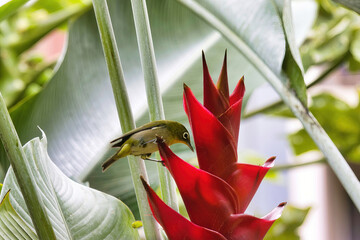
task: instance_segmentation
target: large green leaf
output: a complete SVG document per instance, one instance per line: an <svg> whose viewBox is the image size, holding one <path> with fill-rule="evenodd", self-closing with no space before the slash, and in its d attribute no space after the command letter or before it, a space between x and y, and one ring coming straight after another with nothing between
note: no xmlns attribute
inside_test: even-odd
<svg viewBox="0 0 360 240"><path fill-rule="evenodd" d="M0 204L0 240L14 240L23 239L25 240L38 239L36 235L32 229L26 224L16 212L12 206L9 199L10 191L8 191L5 195ZM0 183L0 187L2 186Z"/></svg>
<svg viewBox="0 0 360 240"><path fill-rule="evenodd" d="M352 11L345 9L332 1L328 0L319 0L319 6L318 17L313 27L311 36L310 34L301 48L302 57L305 69L313 65L324 64L340 61L344 62L349 61L349 69L355 71L359 69L360 60L358 44L360 37L360 16Z"/></svg>
<svg viewBox="0 0 360 240"><path fill-rule="evenodd" d="M64 175L52 162L47 153L47 141L44 134L42 139L36 138L27 143L23 148L30 168L32 171L32 180L38 188L38 192L47 211L50 220L54 229L57 239L114 239L120 237L124 239L138 239L138 235L137 230L133 229L131 225L135 221L133 216L128 207L123 203L114 197L74 182ZM0 197L4 197L11 188L11 192L10 201L15 210L28 226L33 226L30 216L18 185L12 168L10 168L6 176Z"/></svg>

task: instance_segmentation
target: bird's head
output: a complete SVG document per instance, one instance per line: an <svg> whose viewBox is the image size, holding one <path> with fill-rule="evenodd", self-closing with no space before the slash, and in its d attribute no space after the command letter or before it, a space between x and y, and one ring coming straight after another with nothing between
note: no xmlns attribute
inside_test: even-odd
<svg viewBox="0 0 360 240"><path fill-rule="evenodd" d="M177 122L173 122L169 124L170 130L173 134L173 139L174 143L182 143L186 145L193 151L194 151L193 147L192 147L190 139L190 135L187 129L181 124Z"/></svg>

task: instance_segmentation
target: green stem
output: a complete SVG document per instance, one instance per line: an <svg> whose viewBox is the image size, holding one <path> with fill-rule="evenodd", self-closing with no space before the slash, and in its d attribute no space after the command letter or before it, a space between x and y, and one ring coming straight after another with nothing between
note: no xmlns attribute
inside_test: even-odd
<svg viewBox="0 0 360 240"><path fill-rule="evenodd" d="M281 100L275 102L258 109L256 109L250 112L245 112L247 113L243 116L243 120L244 119L250 118L256 115L261 113L265 113L272 112L272 111L277 109L283 106L284 104L285 103Z"/></svg>
<svg viewBox="0 0 360 240"><path fill-rule="evenodd" d="M27 162L27 160L20 141L12 121L1 93L0 94L0 137L5 150L14 172L22 194L25 200L25 202L39 239L55 239L55 235L44 205L41 198L37 192L37 187L31 179L31 171Z"/></svg>
<svg viewBox="0 0 360 240"><path fill-rule="evenodd" d="M274 166L274 167L270 169L270 172L274 172L278 171L289 170L295 168L306 166L314 164L326 163L326 160L324 159L320 159L316 160L302 163L290 164L286 164Z"/></svg>
<svg viewBox="0 0 360 240"><path fill-rule="evenodd" d="M104 52L112 86L121 127L123 132L127 132L135 128L135 123L132 115L129 101L125 84L124 76L117 47L114 33L107 4L105 0L93 0L94 9L99 29ZM143 222L145 234L147 239L160 239L160 232L157 224L155 220L152 216L151 210L148 203L146 193L141 183L140 176L143 176L148 182L148 178L144 161L142 161L139 157L129 156L128 159L129 164L136 195L140 213Z"/></svg>
<svg viewBox="0 0 360 240"><path fill-rule="evenodd" d="M322 72L318 78L310 83L307 87L307 88L311 88L312 87L320 82L321 82L331 73L335 70L347 60L349 59L351 55L350 52L346 52L343 56L340 57L331 64L326 70Z"/></svg>
<svg viewBox="0 0 360 240"><path fill-rule="evenodd" d="M144 77L151 121L165 119L162 101L159 88L157 73L155 56L152 39L146 4L145 0L131 0L136 31L141 61ZM158 163L158 168L160 183L161 194L164 201L166 203L175 210L178 211L179 207L178 206L175 185L168 170Z"/></svg>
<svg viewBox="0 0 360 240"><path fill-rule="evenodd" d="M340 66L345 61L349 58L350 54L348 51L346 54L345 54L339 58L334 62L325 70L313 81L309 84L307 85L307 89L308 89L321 82L326 79L326 77ZM273 103L245 114L244 119L249 118L261 113L267 113L282 106L283 106L284 102L280 100Z"/></svg>
<svg viewBox="0 0 360 240"><path fill-rule="evenodd" d="M264 62L242 39L225 24L197 2L189 0L178 0L196 14L202 18L221 33L224 37L236 47L271 85L280 96L293 113L301 122L308 133L323 153L332 169L340 181L357 208L360 212L360 183L356 176L348 164L335 145L313 115L309 111L300 101L292 90L283 84L283 82Z"/></svg>

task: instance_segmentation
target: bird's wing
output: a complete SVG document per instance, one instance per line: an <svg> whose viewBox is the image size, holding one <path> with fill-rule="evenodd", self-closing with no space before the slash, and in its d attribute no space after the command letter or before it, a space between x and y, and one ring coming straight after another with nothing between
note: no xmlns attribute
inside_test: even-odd
<svg viewBox="0 0 360 240"><path fill-rule="evenodd" d="M115 139L112 141L110 143L112 147L121 147L125 141L129 139L133 134L146 130L150 129L161 128L165 127L166 125L164 122L160 121L158 123L156 122L151 122L141 126L128 132L116 139Z"/></svg>

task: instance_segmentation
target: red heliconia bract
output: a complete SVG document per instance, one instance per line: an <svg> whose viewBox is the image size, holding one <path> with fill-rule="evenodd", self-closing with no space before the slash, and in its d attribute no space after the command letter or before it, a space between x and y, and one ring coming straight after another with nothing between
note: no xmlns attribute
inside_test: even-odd
<svg viewBox="0 0 360 240"><path fill-rule="evenodd" d="M226 240L226 238L219 233L210 229L205 228L197 225L191 222L168 206L164 203L150 187L143 178L141 178L142 182L147 193L150 206L152 211L155 218L164 229L167 235L170 240L183 240L185 239L190 240L194 239L221 240Z"/></svg>
<svg viewBox="0 0 360 240"><path fill-rule="evenodd" d="M194 138L200 169L195 168L175 155L160 137L157 140L159 151L163 162L172 175L178 187L191 221L186 219L165 204L143 180L153 214L165 231L170 239L217 239L240 240L258 240L262 239L275 220L279 218L286 203L281 204L265 217L257 218L244 213L266 173L273 166L275 157L269 158L263 166L250 165L237 162L237 147L242 101L245 91L244 80L241 78L233 93L229 94L226 64L226 53L218 82L216 87L209 74L205 58L203 53L204 93L204 106L196 99L189 87L184 84L184 107L189 119Z"/></svg>
<svg viewBox="0 0 360 240"><path fill-rule="evenodd" d="M198 225L218 231L222 226L225 220L232 214L238 213L238 202L235 192L231 186L221 179L205 171L198 169L184 161L175 155L165 143L158 141L159 151L165 165L169 170L176 182L178 188L182 197L191 221Z"/></svg>

